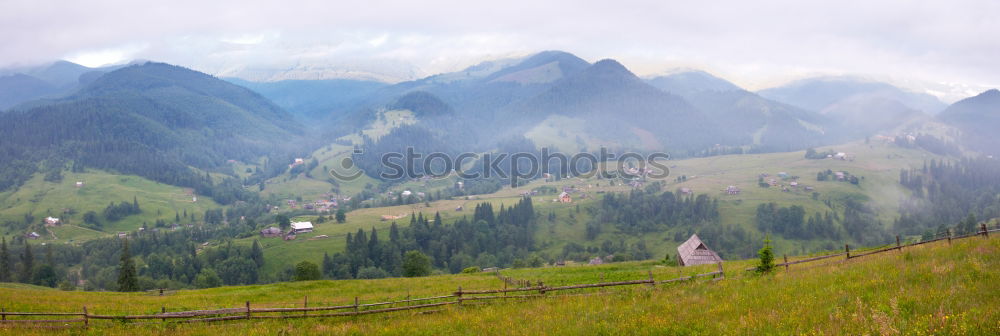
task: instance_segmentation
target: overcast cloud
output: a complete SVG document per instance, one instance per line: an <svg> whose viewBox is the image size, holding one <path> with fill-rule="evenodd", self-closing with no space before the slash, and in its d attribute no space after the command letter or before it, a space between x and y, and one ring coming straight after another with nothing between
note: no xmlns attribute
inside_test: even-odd
<svg viewBox="0 0 1000 336"><path fill-rule="evenodd" d="M651 75L679 67L702 68L754 90L809 76L851 74L889 81L922 91L933 91L948 102L1000 84L1000 37L1000 0L942 1L630 1L370 1L282 1L262 4L251 1L172 1L150 2L97 0L81 1L0 0L0 67L36 64L63 58L91 66L143 58L171 63L219 75L249 76L279 69L295 69L299 77L351 76L362 72L389 82L460 69L483 60L524 55L543 50L565 50L591 61L614 57L639 75Z"/></svg>

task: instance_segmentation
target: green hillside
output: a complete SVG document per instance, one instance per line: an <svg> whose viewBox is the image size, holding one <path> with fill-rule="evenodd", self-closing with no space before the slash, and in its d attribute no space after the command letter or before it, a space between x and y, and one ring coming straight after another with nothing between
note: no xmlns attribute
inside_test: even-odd
<svg viewBox="0 0 1000 336"><path fill-rule="evenodd" d="M860 142L816 149L818 151L833 150L853 154L853 161L829 159L811 160L804 158L804 152L734 155L667 161L672 173L665 179L662 191L675 191L683 187L719 199L720 225L728 227L739 227L754 235L748 240L761 240L763 236L754 223L757 205L774 202L782 206L799 205L806 209L806 218L816 213L843 212L843 201L850 199L863 201L876 209L885 229L891 231L900 198L909 194L898 183L899 169L919 167L925 162L939 157L923 151L874 142L867 144ZM370 231L373 227L384 234L391 222L380 220L383 215L406 216L396 222L402 227L409 225L409 214L421 212L430 216L439 211L446 224L464 216L471 216L471 208L477 203L487 200L495 204L514 205L521 194L546 187L559 191L564 187L575 187L573 203L554 203L555 193L537 195L533 197L535 211L541 216L535 238L539 255L546 261L560 260L565 245L573 243L589 246L599 246L607 241L632 245L641 240L657 258L675 252L675 247L698 229L682 227L640 235L627 234L616 230L612 223L606 223L597 237L588 241L585 236L586 223L592 218L587 208L599 206L597 202L605 193L625 193L633 188L619 183L612 187L608 181L593 177L565 179L551 182L536 181L517 188L505 188L493 194L476 196L469 199L432 201L429 208L422 203L402 206L353 210L347 214L348 221L342 225L329 221L318 225L315 232L302 235L295 241L283 241L277 238L262 239L267 257L265 272L276 272L301 260L320 261L324 253L343 252L345 245L343 237L360 229ZM773 236L775 246L795 254L837 249L843 240L815 239L806 240ZM764 172L775 178L779 172L786 172L803 186L784 192L780 186L765 188L758 187L758 176ZM827 170L846 171L861 178L857 186L848 182L816 181L816 173ZM724 189L732 184L742 189L740 195L727 195ZM241 243L249 245L254 238L245 238ZM458 206L464 206L465 212L454 211ZM556 216L552 222L546 218L550 213ZM293 181L308 181L303 175ZM805 191L805 186L813 187L814 191ZM329 238L313 239L322 234ZM315 222L315 217L301 217ZM310 190L289 188L288 195L294 190ZM686 177L683 181L675 181L680 176ZM788 185L792 179L780 183ZM406 189L406 184L396 189Z"/></svg>
<svg viewBox="0 0 1000 336"><path fill-rule="evenodd" d="M200 220L205 210L219 208L218 204L210 198L194 194L192 190L156 182L138 176L112 174L94 169L83 173L66 172L61 182L46 182L39 173L18 189L0 193L0 221L8 222L5 235L23 234L25 230L41 232L43 218L50 216L59 218L64 225L49 228L52 234L42 236L42 241L53 240L60 241L89 239L113 234L119 231L134 231L146 223L151 229L158 218L173 224L176 214L193 214ZM99 214L111 202L132 202L134 198L140 205L141 213L125 217L119 221L111 222L99 217L100 226L85 224L83 218L86 211L94 211ZM30 223L24 223L24 214L33 214L34 220ZM189 218L183 218L181 223L190 223ZM77 187L75 182L83 182L83 187Z"/></svg>
<svg viewBox="0 0 1000 336"><path fill-rule="evenodd" d="M480 305L475 302L432 309L431 315L408 311L352 317L263 320L186 324L154 323L137 327L115 321L94 321L88 331L103 334L169 334L267 335L284 333L307 334L532 334L954 334L995 334L1000 332L1000 312L994 308L1000 303L1000 239L975 237L951 243L939 242L845 261L841 259L798 265L762 277L741 270L754 264L754 260L724 262L725 279L718 281L699 280L651 287L644 285L550 293L553 298L501 301ZM464 290L501 288L504 284L490 273L370 280L319 281L181 291L164 296L135 293L66 292L17 286L0 286L0 301L5 302L6 311L45 311L78 312L86 305L91 314L150 314L165 311L243 307L248 300L255 307L300 307L306 299L310 306L353 304L356 296L361 303L449 294L460 286ZM595 266L574 266L503 270L503 275L521 279L542 280L549 286L647 278L650 271L658 281L705 271L712 266L685 268L663 266L649 261ZM45 333L49 331L8 326L3 330L25 335Z"/></svg>

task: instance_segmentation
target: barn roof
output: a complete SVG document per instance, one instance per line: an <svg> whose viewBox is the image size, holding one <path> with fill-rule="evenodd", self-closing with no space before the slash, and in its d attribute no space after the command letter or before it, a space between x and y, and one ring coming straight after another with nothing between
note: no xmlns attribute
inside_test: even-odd
<svg viewBox="0 0 1000 336"><path fill-rule="evenodd" d="M685 242L677 248L682 265L686 266L704 264L712 264L723 261L716 252L709 249L700 239L695 233Z"/></svg>
<svg viewBox="0 0 1000 336"><path fill-rule="evenodd" d="M313 229L313 224L310 222L294 222L290 224L293 230Z"/></svg>

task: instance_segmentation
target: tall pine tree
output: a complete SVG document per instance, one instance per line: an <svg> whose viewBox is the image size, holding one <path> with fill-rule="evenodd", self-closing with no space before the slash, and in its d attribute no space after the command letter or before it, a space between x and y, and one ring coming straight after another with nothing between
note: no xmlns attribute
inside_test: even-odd
<svg viewBox="0 0 1000 336"><path fill-rule="evenodd" d="M0 256L0 282L9 282L11 277L11 263L8 249L6 243L5 237L0 237Z"/></svg>
<svg viewBox="0 0 1000 336"><path fill-rule="evenodd" d="M264 255L261 247L258 241L255 239L252 246L251 253L251 258L256 264L258 268L263 266L264 262Z"/></svg>
<svg viewBox="0 0 1000 336"><path fill-rule="evenodd" d="M31 251L30 244L25 243L25 250L21 257L22 267L19 274L19 282L25 283L29 283L31 281L33 270L33 256Z"/></svg>
<svg viewBox="0 0 1000 336"><path fill-rule="evenodd" d="M138 291L138 287L136 270L134 262L131 258L129 250L128 240L126 238L123 242L123 248L120 260L119 273L117 282L119 287L118 291L125 292L131 292Z"/></svg>

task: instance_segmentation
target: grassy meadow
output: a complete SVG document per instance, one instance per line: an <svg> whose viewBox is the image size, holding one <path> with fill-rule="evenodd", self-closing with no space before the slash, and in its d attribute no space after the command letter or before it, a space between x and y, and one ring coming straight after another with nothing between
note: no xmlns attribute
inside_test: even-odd
<svg viewBox="0 0 1000 336"><path fill-rule="evenodd" d="M0 193L0 220L24 221L24 214L31 213L36 217L34 223L41 223L44 217L50 216L60 218L64 225L50 228L51 234L42 236L42 240L58 242L76 241L111 235L119 231L134 231L146 223L152 227L158 218L173 222L176 213L194 214L200 220L205 210L218 208L220 206L208 197L198 197L197 202L193 202L194 195L183 188L160 183L136 176L126 175L116 175L94 169L83 173L63 172L64 179L58 183L44 181L42 174L38 174L18 189ZM99 215L110 202L132 201L134 196L144 211L140 214L128 216L116 222L103 222L102 227L98 230L81 226L84 213L95 210ZM78 181L85 183L82 187L75 186ZM66 213L70 208L74 213Z"/></svg>
<svg viewBox="0 0 1000 336"><path fill-rule="evenodd" d="M399 334L416 335L467 334L569 335L588 334L618 335L689 334L773 334L988 335L1000 331L1000 240L976 237L948 243L935 243L845 261L839 258L799 265L761 277L741 270L755 261L725 262L726 278L720 281L703 280L650 287L645 285L580 291L565 294L604 294L582 296L578 295L474 305L450 306L426 314L410 311L354 317L223 322L211 324L159 324L133 326L112 322L99 323L87 330L53 331L33 329L0 329L0 332L24 335L59 332L96 334L249 335L296 334ZM357 295L363 303L403 297L446 294L461 286L465 289L499 288L503 284L490 273L395 279L320 281L182 291L163 297L140 294L67 292L23 286L0 286L0 300L8 311L80 311L83 305L98 314L154 313L164 306L170 311L242 306L247 299L257 306L292 307L308 295L310 304L350 304ZM518 278L536 278L550 285L598 282L603 273L605 280L644 279L651 270L659 281L683 274L714 270L712 265L693 268L663 267L646 261L595 266L575 266L504 270L502 274Z"/></svg>

